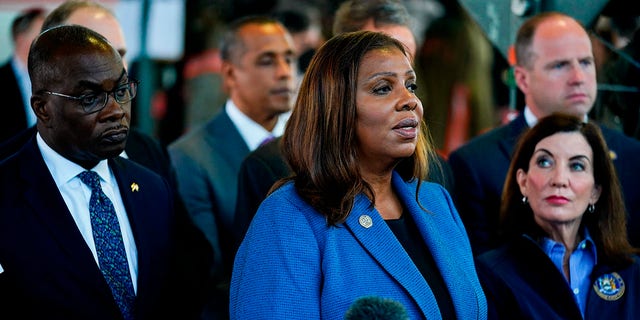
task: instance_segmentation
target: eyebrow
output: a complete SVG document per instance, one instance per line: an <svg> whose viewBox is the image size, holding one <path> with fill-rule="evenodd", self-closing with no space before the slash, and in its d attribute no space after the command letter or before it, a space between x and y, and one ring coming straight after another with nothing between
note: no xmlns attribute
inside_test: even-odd
<svg viewBox="0 0 640 320"><path fill-rule="evenodd" d="M555 65L562 63L567 64L571 62L571 61L575 59L579 62L587 60L588 61L592 62L595 60L593 56L583 56L581 57L577 57L563 58L552 60L545 64L545 67L552 67Z"/></svg>
<svg viewBox="0 0 640 320"><path fill-rule="evenodd" d="M398 75L397 73L393 72L385 72L387 71L383 72L376 73L367 78L366 80L370 80L375 78L389 76L393 77L397 77ZM415 71L410 69L405 72L405 75L414 76L415 78Z"/></svg>
<svg viewBox="0 0 640 320"><path fill-rule="evenodd" d="M577 156L570 157L569 160L576 160L583 159L590 163L591 163L591 159L588 156L584 155L575 155Z"/></svg>
<svg viewBox="0 0 640 320"><path fill-rule="evenodd" d="M79 86L88 88L93 89L102 87L101 86L101 84L93 82L86 80L80 80L78 84ZM120 83L124 76L127 75L126 69L123 68L121 73L117 80L116 79L116 83Z"/></svg>
<svg viewBox="0 0 640 320"><path fill-rule="evenodd" d="M274 57L279 55L290 56L294 56L295 54L293 50L290 49L283 52L279 52L271 50L260 53L257 57L259 60L259 58L267 56L268 57Z"/></svg>
<svg viewBox="0 0 640 320"><path fill-rule="evenodd" d="M584 159L591 163L591 159L588 156L579 154L580 155L576 155L569 158L569 160L573 160ZM552 156L554 156L554 154L548 150L543 148L539 149L536 149L533 154L534 155L540 152L542 152Z"/></svg>

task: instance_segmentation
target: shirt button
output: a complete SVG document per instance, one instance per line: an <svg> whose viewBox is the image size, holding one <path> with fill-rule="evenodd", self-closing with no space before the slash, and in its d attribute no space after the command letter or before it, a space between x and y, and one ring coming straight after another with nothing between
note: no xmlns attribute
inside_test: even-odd
<svg viewBox="0 0 640 320"><path fill-rule="evenodd" d="M580 290L578 289L580 288L574 288L573 291L574 294L577 295L578 295Z"/></svg>

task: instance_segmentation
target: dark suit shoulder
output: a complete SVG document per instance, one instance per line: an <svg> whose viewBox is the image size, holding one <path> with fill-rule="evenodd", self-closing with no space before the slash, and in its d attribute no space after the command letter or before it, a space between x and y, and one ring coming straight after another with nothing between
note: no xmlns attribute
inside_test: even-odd
<svg viewBox="0 0 640 320"><path fill-rule="evenodd" d="M10 138L4 141L0 141L0 160L4 159L17 152L33 137L34 137L37 131L35 126L32 126L21 131Z"/></svg>
<svg viewBox="0 0 640 320"><path fill-rule="evenodd" d="M167 178L154 171L149 168L129 159L124 158L120 157L116 157L109 160L110 167L114 170L114 174L118 175L122 175L127 177L131 179L135 179L142 180L156 184L168 184L169 182Z"/></svg>
<svg viewBox="0 0 640 320"><path fill-rule="evenodd" d="M604 126L599 126L607 143L609 148L613 150L614 147L619 149L636 152L640 151L640 141L634 138L630 137L619 131L608 128Z"/></svg>
<svg viewBox="0 0 640 320"><path fill-rule="evenodd" d="M0 75L2 76L0 79L0 83L4 84L12 82L17 84L17 79L14 74L12 65L11 64L11 59L6 60L0 67ZM6 91L6 88L1 89Z"/></svg>
<svg viewBox="0 0 640 320"><path fill-rule="evenodd" d="M132 128L127 139L125 151L129 159L163 176L169 180L173 179L171 176L171 162L166 148L159 143L156 139L134 128Z"/></svg>
<svg viewBox="0 0 640 320"><path fill-rule="evenodd" d="M195 151L200 148L206 143L213 144L224 144L231 139L241 138L239 131L235 126L226 112L222 111L215 116L210 120L204 124L193 129L188 132L169 145L169 150L176 149L181 149L185 150L190 149L197 149Z"/></svg>
<svg viewBox="0 0 640 320"><path fill-rule="evenodd" d="M273 173L283 178L289 174L290 170L284 157L281 152L280 145L281 138L279 137L260 147L248 154L246 158L243 161L242 167L252 167L256 166L263 167Z"/></svg>
<svg viewBox="0 0 640 320"><path fill-rule="evenodd" d="M0 142L10 138L11 137L22 130L27 128L27 120L25 111L25 107L17 78L13 70L10 58L0 69L0 96L2 96L2 103L3 115L0 119Z"/></svg>
<svg viewBox="0 0 640 320"><path fill-rule="evenodd" d="M461 157L470 156L477 157L478 153L485 154L492 149L497 148L499 142L506 140L516 140L521 131L516 128L511 123L493 129L487 132L473 138L452 152L450 156L457 157Z"/></svg>

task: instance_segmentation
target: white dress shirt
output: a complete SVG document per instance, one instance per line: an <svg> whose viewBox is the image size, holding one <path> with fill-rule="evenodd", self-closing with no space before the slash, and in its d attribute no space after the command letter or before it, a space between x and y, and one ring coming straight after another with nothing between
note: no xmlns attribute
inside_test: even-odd
<svg viewBox="0 0 640 320"><path fill-rule="evenodd" d="M245 142L251 151L255 150L263 141L269 137L277 137L283 134L290 111L279 116L276 124L273 130L270 132L240 111L236 105L230 100L230 99L226 101L225 110L239 132Z"/></svg>
<svg viewBox="0 0 640 320"><path fill-rule="evenodd" d="M99 265L97 253L93 236L89 208L91 189L81 181L77 175L86 170L77 164L65 158L52 149L37 132L37 143L46 164L79 230L92 253L97 264ZM138 270L137 251L132 231L115 177L108 165L107 160L103 160L90 170L97 173L100 177L101 186L103 191L113 204L119 222L134 290L137 293L137 278Z"/></svg>
<svg viewBox="0 0 640 320"><path fill-rule="evenodd" d="M525 120L530 129L531 128L536 125L539 119L533 114L533 113L528 106L525 106L524 113ZM588 120L588 115L585 115L583 121L585 123L587 123L589 119Z"/></svg>

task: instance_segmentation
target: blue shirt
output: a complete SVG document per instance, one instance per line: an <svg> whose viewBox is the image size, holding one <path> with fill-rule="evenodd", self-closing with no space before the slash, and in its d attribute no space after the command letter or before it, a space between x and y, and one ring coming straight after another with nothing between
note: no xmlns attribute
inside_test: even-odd
<svg viewBox="0 0 640 320"><path fill-rule="evenodd" d="M584 318L587 298L591 283L590 276L597 261L597 253L595 244L585 228L584 238L577 246L575 250L571 253L569 260L569 272L570 276L569 285L574 294L574 298ZM539 244L541 248L551 260L561 273L563 272L562 263L566 249L563 244L556 242L550 238L544 237Z"/></svg>

